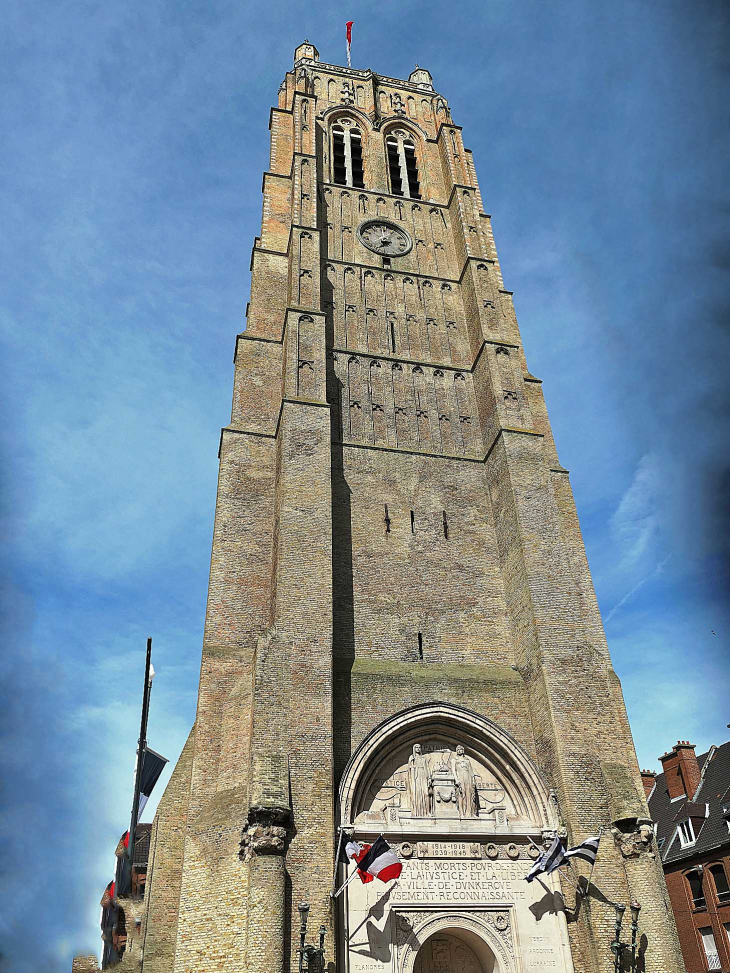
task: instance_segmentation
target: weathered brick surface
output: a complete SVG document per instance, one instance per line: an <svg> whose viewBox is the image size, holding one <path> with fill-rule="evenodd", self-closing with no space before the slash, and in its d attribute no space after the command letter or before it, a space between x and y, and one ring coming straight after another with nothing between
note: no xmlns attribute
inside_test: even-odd
<svg viewBox="0 0 730 973"><path fill-rule="evenodd" d="M88 955L86 956L78 956L73 959L72 968L72 973L98 973L99 967L97 958L93 955Z"/></svg>
<svg viewBox="0 0 730 973"><path fill-rule="evenodd" d="M158 807L152 831L146 890L147 910L144 935L144 967L147 973L161 973L172 969L178 928L178 915L183 864L183 856L195 732L193 728Z"/></svg>
<svg viewBox="0 0 730 973"><path fill-rule="evenodd" d="M529 374L510 292L506 290L472 160L444 100L429 88L309 60L287 74L271 117L271 172L265 177L261 236L255 240L247 331L237 339L232 423L224 430L198 709L194 734L158 813L149 916L150 969L188 973L205 970L281 973L296 967L296 904L311 901L311 929L324 924L332 943L333 917L328 896L334 855L335 787L352 752L380 721L420 702L437 700L467 707L507 729L536 763L555 795L572 841L618 821L623 828L648 814L618 681L612 671L566 471L559 464L539 381ZM650 855L626 861L607 832L593 879L604 897L588 898L568 927L578 971L609 971L613 912L606 899L642 898L648 970L675 973L680 959L660 868ZM365 188L334 185L331 174L330 126L348 120L362 133ZM405 199L391 194L383 138L404 129L414 140L422 199ZM403 226L413 241L411 252L387 262L359 243L357 225L377 215Z"/></svg>

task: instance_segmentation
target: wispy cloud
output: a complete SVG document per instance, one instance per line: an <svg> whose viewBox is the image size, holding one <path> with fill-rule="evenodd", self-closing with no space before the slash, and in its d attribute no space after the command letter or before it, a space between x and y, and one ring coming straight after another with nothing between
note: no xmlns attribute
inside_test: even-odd
<svg viewBox="0 0 730 973"><path fill-rule="evenodd" d="M610 524L616 542L622 554L622 559L616 570L625 571L633 567L647 555L650 554L658 536L660 525L658 506L658 494L660 487L658 460L656 454L646 454L639 461L632 482L621 498L616 510L611 519ZM644 583L645 578L637 587Z"/></svg>

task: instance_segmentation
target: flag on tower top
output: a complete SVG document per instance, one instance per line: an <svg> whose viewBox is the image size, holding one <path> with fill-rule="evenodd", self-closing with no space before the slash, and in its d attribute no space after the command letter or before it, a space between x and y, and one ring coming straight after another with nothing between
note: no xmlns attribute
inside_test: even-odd
<svg viewBox="0 0 730 973"><path fill-rule="evenodd" d="M351 67L351 49L352 27L355 22L351 21L346 23L347 52L347 57L348 67Z"/></svg>

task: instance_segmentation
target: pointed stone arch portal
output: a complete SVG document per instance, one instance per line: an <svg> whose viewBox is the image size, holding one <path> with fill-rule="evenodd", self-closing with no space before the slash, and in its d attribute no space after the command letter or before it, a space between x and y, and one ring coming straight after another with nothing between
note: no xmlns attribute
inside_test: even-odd
<svg viewBox="0 0 730 973"><path fill-rule="evenodd" d="M530 757L511 735L493 722L466 709L443 703L429 703L397 713L374 729L353 754L340 784L340 822L361 841L371 841L383 833L405 863L399 880L389 883L352 881L339 898L342 955L346 958L346 973L513 973L526 969L548 973L571 973L572 965L558 876L529 884L523 880L538 853L534 845L551 836L559 825L551 795ZM341 882L346 879L346 867L340 866Z"/></svg>

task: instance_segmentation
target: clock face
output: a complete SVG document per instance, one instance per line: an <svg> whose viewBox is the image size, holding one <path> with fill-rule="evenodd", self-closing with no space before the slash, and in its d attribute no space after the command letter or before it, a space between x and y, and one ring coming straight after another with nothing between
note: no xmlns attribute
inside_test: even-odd
<svg viewBox="0 0 730 973"><path fill-rule="evenodd" d="M397 257L407 254L412 248L412 241L408 233L402 228L395 224L383 219L373 219L363 222L358 228L358 236L362 243L371 251L386 257Z"/></svg>

